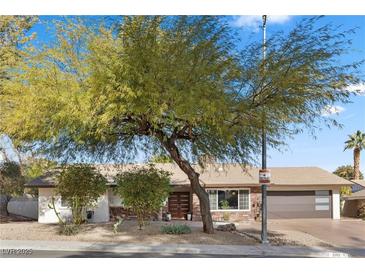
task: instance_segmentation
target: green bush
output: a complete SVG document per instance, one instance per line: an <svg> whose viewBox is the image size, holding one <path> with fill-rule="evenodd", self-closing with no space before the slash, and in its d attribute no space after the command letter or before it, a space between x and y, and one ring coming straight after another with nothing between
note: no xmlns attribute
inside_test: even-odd
<svg viewBox="0 0 365 274"><path fill-rule="evenodd" d="M189 226L184 224L174 224L170 225L165 225L161 227L161 232L165 234L187 234L191 233L191 230Z"/></svg>
<svg viewBox="0 0 365 274"><path fill-rule="evenodd" d="M65 202L71 207L73 224L79 225L85 221L84 210L87 208L94 207L97 203L98 198L108 190L106 185L107 181L93 166L85 164L76 164L64 167L58 177L58 184L56 188L56 193L60 195Z"/></svg>
<svg viewBox="0 0 365 274"><path fill-rule="evenodd" d="M154 165L150 165L142 168L135 168L118 174L115 179L117 186L114 192L121 197L123 201L123 206L129 209L136 214L138 223L140 229L145 226L145 221L149 219L154 213L158 213L160 209L168 197L170 190L170 179L171 173L155 168Z"/></svg>
<svg viewBox="0 0 365 274"><path fill-rule="evenodd" d="M74 224L63 224L65 225L61 225L60 228L59 234L63 235L70 236L78 234L79 230L79 226Z"/></svg>

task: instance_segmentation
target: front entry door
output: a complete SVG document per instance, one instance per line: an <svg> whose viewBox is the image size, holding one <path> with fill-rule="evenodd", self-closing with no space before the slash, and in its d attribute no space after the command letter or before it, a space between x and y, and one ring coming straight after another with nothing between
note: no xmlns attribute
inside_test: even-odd
<svg viewBox="0 0 365 274"><path fill-rule="evenodd" d="M183 219L190 210L190 193L188 192L172 192L169 197L168 200L168 209L171 214L172 218L177 219Z"/></svg>

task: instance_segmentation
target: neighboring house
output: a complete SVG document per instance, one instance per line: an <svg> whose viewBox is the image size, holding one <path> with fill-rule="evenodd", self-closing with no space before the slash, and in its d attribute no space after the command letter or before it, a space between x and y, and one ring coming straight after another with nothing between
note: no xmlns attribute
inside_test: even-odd
<svg viewBox="0 0 365 274"><path fill-rule="evenodd" d="M360 191L364 189L365 189L365 180L352 180L353 184L354 183L351 188L353 194L354 193Z"/></svg>
<svg viewBox="0 0 365 274"><path fill-rule="evenodd" d="M352 194L343 197L344 203L343 209L342 212L343 216L348 217L359 217L359 212L361 208L365 208L365 180L353 180L354 184L352 187Z"/></svg>
<svg viewBox="0 0 365 274"><path fill-rule="evenodd" d="M351 186L353 183L317 167L288 167L286 168L271 168L272 178L272 183L268 188L268 219L281 218L327 218L340 219L340 187L345 186ZM239 165L229 164L222 165L212 164L207 166L204 170L197 166L193 166L200 174L200 182L209 194L212 216L215 221L223 220L223 213L228 211L231 221L240 221L258 218L261 204L261 190L258 180L258 168L249 168L245 170ZM180 219L184 218L189 211L193 214L193 220L201 220L199 202L196 195L192 193L187 176L174 164L155 164L156 167L172 173L171 180L172 191L159 217L165 212L170 212L173 218ZM102 195L93 211L93 215L89 216L91 222L104 222L109 221L111 217L127 213L122 206L122 200L113 193L114 184L113 178L119 170L124 171L139 165L97 165L97 169L109 180L109 187L106 193ZM39 214L38 221L42 223L55 223L57 219L53 211L48 206L54 193L55 185L55 173L49 173L28 183L27 187L37 187L39 191ZM63 216L70 217L71 211L62 201L61 197L56 197L56 206ZM222 201L226 201L226 206L222 207Z"/></svg>

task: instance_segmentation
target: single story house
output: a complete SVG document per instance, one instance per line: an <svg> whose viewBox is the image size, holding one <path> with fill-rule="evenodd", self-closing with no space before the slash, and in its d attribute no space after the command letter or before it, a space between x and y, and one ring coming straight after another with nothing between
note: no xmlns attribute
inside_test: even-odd
<svg viewBox="0 0 365 274"><path fill-rule="evenodd" d="M344 203L342 211L343 216L350 217L359 217L360 210L363 209L365 212L365 180L353 180L354 184L352 187L352 194L347 196L343 197Z"/></svg>
<svg viewBox="0 0 365 274"><path fill-rule="evenodd" d="M283 218L327 218L340 219L340 187L345 186L351 186L352 183L318 167L278 167L271 168L272 182L268 187L268 219ZM200 174L200 182L209 195L211 212L214 220L218 221L228 214L231 221L241 221L260 218L261 190L258 176L259 168L251 168L243 169L239 164L210 164L203 169L198 166L193 166ZM199 202L196 195L192 193L188 178L179 168L176 164L156 164L156 167L172 173L171 180L172 191L165 205L161 210L159 218L165 212L170 212L173 219L183 219L189 211L195 220L201 220ZM97 165L96 167L109 181L108 191L100 197L96 206L88 217L90 222L106 222L115 216L126 212L122 205L122 199L113 193L114 186L113 177L120 171L127 170L138 165ZM38 221L42 223L56 223L57 219L53 210L48 207L54 193L56 182L54 173L51 172L28 183L27 187L35 187L39 189ZM55 197L57 210L65 217L71 217L71 209L63 202L61 197Z"/></svg>

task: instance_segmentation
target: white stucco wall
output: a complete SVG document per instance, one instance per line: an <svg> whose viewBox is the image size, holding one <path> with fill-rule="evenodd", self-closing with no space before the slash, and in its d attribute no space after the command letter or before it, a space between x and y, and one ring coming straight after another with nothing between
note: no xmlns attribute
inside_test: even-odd
<svg viewBox="0 0 365 274"><path fill-rule="evenodd" d="M39 188L38 207L38 216L39 214L38 221L40 223L58 223L58 220L56 215L53 209L51 209L47 206L51 203L51 199L54 195L54 188ZM55 205L56 209L60 214L64 220L71 219L72 217L71 211L69 208L61 206L61 199L59 196L55 196Z"/></svg>
<svg viewBox="0 0 365 274"><path fill-rule="evenodd" d="M113 207L117 207L122 206L122 200L119 196L114 193L113 188L109 188L108 191L108 193L109 205Z"/></svg>
<svg viewBox="0 0 365 274"><path fill-rule="evenodd" d="M340 219L341 206L340 203L340 192L338 188L334 189L332 189L332 218L335 219Z"/></svg>
<svg viewBox="0 0 365 274"><path fill-rule="evenodd" d="M11 198L11 199L8 203L7 208L8 212L13 214L22 216L37 220L38 216L38 200L37 198L25 197L18 197L16 198Z"/></svg>
<svg viewBox="0 0 365 274"><path fill-rule="evenodd" d="M95 208L89 209L91 210L95 211L94 212L92 219L89 221L92 222L98 223L103 222L107 222L110 220L109 211L108 192L107 192L99 198L97 204Z"/></svg>
<svg viewBox="0 0 365 274"><path fill-rule="evenodd" d="M51 202L51 199L54 194L54 188L39 188L38 207L38 222L43 223L58 223L58 220L54 210L49 208L48 206ZM90 208L90 210L94 211L93 217L88 221L93 222L105 222L109 221L109 208L108 197L107 192L98 199L97 205L93 208ZM57 210L64 219L71 220L72 216L71 209L68 207L63 207L61 203L61 197L55 195L55 205Z"/></svg>

